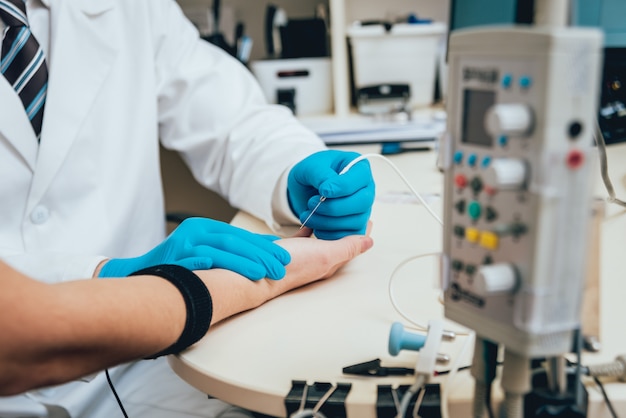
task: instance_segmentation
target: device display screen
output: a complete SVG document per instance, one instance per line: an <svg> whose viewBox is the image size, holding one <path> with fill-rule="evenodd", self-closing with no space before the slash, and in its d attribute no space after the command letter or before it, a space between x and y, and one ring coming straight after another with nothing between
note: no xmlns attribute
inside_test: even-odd
<svg viewBox="0 0 626 418"><path fill-rule="evenodd" d="M495 92L491 91L465 89L464 93L463 118L463 129L461 141L464 143L485 146L493 146L493 137L486 131L484 122L486 113L491 106L495 103Z"/></svg>

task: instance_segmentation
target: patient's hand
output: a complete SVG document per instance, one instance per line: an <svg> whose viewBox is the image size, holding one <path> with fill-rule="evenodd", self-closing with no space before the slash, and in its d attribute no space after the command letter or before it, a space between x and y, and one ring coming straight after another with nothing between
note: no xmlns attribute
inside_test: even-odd
<svg viewBox="0 0 626 418"><path fill-rule="evenodd" d="M372 248L373 242L369 235L369 227L366 235L358 235L348 236L334 241L324 240L309 237L312 232L304 227L297 236L275 241L279 245L286 249L291 254L291 261L286 267L286 275L280 280L267 279L256 281L252 281L230 270L214 269L196 272L205 282L213 297L213 324L237 313L254 308L288 291L331 276L340 268L357 256Z"/></svg>
<svg viewBox="0 0 626 418"><path fill-rule="evenodd" d="M340 268L357 256L370 249L374 243L369 235L371 227L368 226L366 235L358 235L348 236L338 240L321 240L310 237L311 230L305 227L294 237L280 240L275 242L286 249L291 254L291 261L286 267L286 275L284 279L293 288L307 284L317 280L329 278Z"/></svg>
<svg viewBox="0 0 626 418"><path fill-rule="evenodd" d="M268 300L288 291L322 279L326 279L330 277L338 270L354 258L370 249L374 243L369 235L371 228L371 222L367 229L366 235L350 235L334 241L323 240L310 237L312 231L308 228L304 228L293 237L280 240L275 242L286 249L291 256L291 261L286 267L287 272L282 280L267 280L271 293Z"/></svg>

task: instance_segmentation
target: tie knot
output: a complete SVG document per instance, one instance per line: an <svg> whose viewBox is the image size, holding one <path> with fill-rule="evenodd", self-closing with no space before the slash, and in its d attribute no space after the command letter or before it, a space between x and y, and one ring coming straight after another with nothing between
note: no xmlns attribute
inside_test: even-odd
<svg viewBox="0 0 626 418"><path fill-rule="evenodd" d="M28 26L25 3L23 0L0 0L0 19L8 26Z"/></svg>

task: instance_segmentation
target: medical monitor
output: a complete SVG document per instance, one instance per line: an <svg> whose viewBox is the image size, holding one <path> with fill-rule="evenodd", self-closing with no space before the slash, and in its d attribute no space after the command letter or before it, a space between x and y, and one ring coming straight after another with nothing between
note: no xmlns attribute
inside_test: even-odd
<svg viewBox="0 0 626 418"><path fill-rule="evenodd" d="M603 30L605 51L599 113L598 120L607 144L626 141L626 17L626 0L571 0L572 8L570 19L574 26L582 26L597 27ZM531 24L534 10L534 0L451 0L449 23L450 30L479 26L503 24Z"/></svg>

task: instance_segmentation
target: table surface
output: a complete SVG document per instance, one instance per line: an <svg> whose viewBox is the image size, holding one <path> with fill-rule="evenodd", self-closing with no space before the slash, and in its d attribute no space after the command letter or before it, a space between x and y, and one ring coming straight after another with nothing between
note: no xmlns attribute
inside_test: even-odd
<svg viewBox="0 0 626 418"><path fill-rule="evenodd" d="M264 414L280 417L286 416L284 401L294 379L308 382L351 383L352 387L345 402L347 418L374 418L378 385L410 385L413 377L361 377L342 374L342 367L379 358L385 366L415 367L417 356L415 352L403 351L395 358L386 351L391 323L398 321L410 326L394 308L389 297L390 286L405 315L426 327L430 319L444 318L438 287L438 258L431 253L440 253L442 246L442 227L419 203L392 168L379 159L370 159L377 186L376 199L372 214L374 247L367 253L352 261L332 278L283 295L252 311L235 316L217 325L198 343L180 355L168 357L171 367L183 379L200 390L225 401ZM582 359L587 365L611 360L626 350L626 334L617 323L626 313L618 259L626 245L626 210L616 205L607 205L600 229L600 291L599 322L602 351L594 354L586 353ZM436 212L441 213L443 176L437 168L435 152L408 152L390 158L417 191L422 194ZM474 384L468 371L461 371L451 383L443 376L435 378L448 392L450 417L470 417ZM609 169L618 197L626 198L626 143L608 147ZM619 414L626 415L626 383L612 382L604 385ZM466 338L460 335L453 343L442 343L440 352L448 354L462 366L471 363L471 348L462 358L458 358ZM597 387L588 384L590 405L588 417L610 416ZM251 230L266 231L266 226L246 213L239 213L232 223ZM597 195L603 197L607 194L598 174ZM447 329L465 332L458 324L445 320ZM363 153L380 151L374 146L354 148ZM502 396L496 386L493 398L497 400Z"/></svg>

